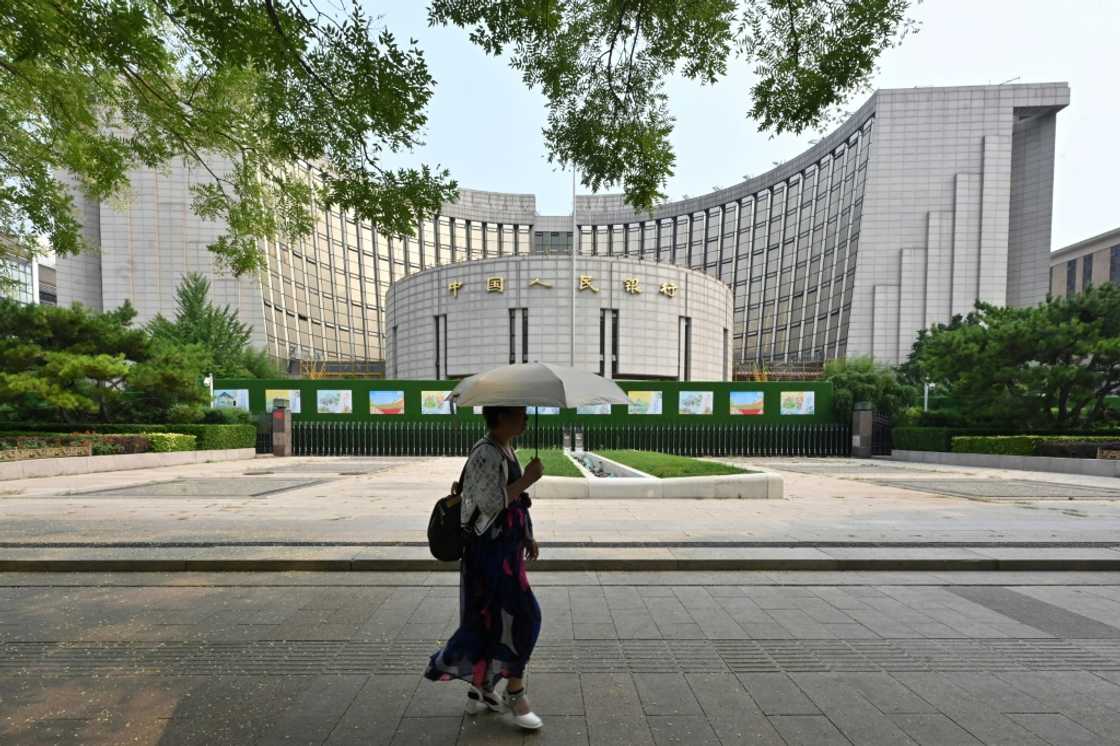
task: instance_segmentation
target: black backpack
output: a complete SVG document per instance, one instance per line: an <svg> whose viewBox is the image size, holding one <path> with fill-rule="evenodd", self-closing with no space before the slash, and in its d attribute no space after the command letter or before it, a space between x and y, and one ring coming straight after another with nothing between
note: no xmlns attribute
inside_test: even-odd
<svg viewBox="0 0 1120 746"><path fill-rule="evenodd" d="M464 537L461 519L462 497L461 497L466 470L465 464L459 480L454 484L451 493L437 501L431 514L427 530L429 549L435 558L442 561L457 561L462 558ZM477 519L480 510L476 507L470 522L472 526Z"/></svg>

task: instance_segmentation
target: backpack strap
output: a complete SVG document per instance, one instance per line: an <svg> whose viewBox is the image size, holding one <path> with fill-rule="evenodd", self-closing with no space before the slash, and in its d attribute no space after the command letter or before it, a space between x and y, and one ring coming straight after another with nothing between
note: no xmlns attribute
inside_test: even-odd
<svg viewBox="0 0 1120 746"><path fill-rule="evenodd" d="M456 489L452 491L454 495L461 496L466 473L467 465L475 450L484 445L483 439L474 445L468 454L468 458L461 472L460 478L456 485ZM463 527L465 532L468 528L473 535L473 528L476 523L480 513L480 509L476 506L467 524Z"/></svg>

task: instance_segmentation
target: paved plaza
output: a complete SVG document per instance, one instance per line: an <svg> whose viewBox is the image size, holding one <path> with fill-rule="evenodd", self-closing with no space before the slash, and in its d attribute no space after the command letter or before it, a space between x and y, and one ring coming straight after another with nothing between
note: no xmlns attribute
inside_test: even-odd
<svg viewBox="0 0 1120 746"><path fill-rule="evenodd" d="M0 743L9 744L775 744L1120 744L1120 573L537 573L533 578L546 622L527 678L534 706L546 721L541 733L522 735L498 714L464 715L464 685L426 682L419 676L427 658L456 625L457 603L453 573L427 574L3 574L0 583Z"/></svg>
<svg viewBox="0 0 1120 746"><path fill-rule="evenodd" d="M97 572L167 557L231 564L258 558L385 561L426 557L425 526L432 502L459 472L460 458L277 458L0 483L0 562L43 569L61 560L90 572L0 572L0 744L470 744L1120 744L1120 485L1110 479L871 461L790 459L735 460L745 466L779 471L787 482L783 500L537 500L532 511L543 554L532 577L546 620L528 677L534 706L547 722L543 732L523 736L497 715L465 716L463 686L422 681L425 660L452 631L457 621L457 574L437 571L349 572ZM713 561L747 563L757 559L824 562L856 559L894 571L721 571ZM1003 562L1047 558L1064 572L955 571L954 561L980 559ZM552 572L561 560L581 557L631 571ZM683 571L638 571L652 557L672 558Z"/></svg>

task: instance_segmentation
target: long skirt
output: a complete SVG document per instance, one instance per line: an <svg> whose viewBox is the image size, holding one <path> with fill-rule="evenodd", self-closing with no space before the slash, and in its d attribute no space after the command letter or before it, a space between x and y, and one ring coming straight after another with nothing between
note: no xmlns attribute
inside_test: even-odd
<svg viewBox="0 0 1120 746"><path fill-rule="evenodd" d="M424 677L434 681L463 679L480 688L491 689L500 678L520 678L529 660L540 632L541 611L529 584L525 569L524 549L531 526L526 500L517 500L496 518L489 529L466 545L460 567L460 626L444 646L431 657Z"/></svg>

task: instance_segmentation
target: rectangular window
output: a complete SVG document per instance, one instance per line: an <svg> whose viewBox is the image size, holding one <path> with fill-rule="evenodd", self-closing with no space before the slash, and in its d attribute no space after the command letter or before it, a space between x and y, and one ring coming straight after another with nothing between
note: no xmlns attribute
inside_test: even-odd
<svg viewBox="0 0 1120 746"><path fill-rule="evenodd" d="M1076 292L1076 271L1077 263L1075 259L1067 261L1066 268L1066 296L1068 297L1073 296Z"/></svg>
<svg viewBox="0 0 1120 746"><path fill-rule="evenodd" d="M730 380L728 374L729 342L729 330L723 327L722 334L722 380Z"/></svg>
<svg viewBox="0 0 1120 746"><path fill-rule="evenodd" d="M440 315L433 316L434 324L435 348L435 377L437 380L442 378L441 373L441 352Z"/></svg>
<svg viewBox="0 0 1120 746"><path fill-rule="evenodd" d="M678 376L679 380L686 381L690 380L691 370L691 318L682 316L678 318L680 322L679 333L680 346L679 349L679 357Z"/></svg>
<svg viewBox="0 0 1120 746"><path fill-rule="evenodd" d="M516 363L516 309L511 308L508 312L509 314L509 365Z"/></svg>
<svg viewBox="0 0 1120 746"><path fill-rule="evenodd" d="M600 310L599 333L599 368L598 373L601 377L605 375L606 357L606 316L607 312L604 308Z"/></svg>
<svg viewBox="0 0 1120 746"><path fill-rule="evenodd" d="M1111 247L1110 253L1110 281L1111 283L1120 285L1120 245Z"/></svg>
<svg viewBox="0 0 1120 746"><path fill-rule="evenodd" d="M522 363L529 363L529 347L528 343L529 333L529 329L528 308L521 308L522 332Z"/></svg>
<svg viewBox="0 0 1120 746"><path fill-rule="evenodd" d="M1093 254L1086 254L1082 260L1082 282L1081 287L1083 291L1091 287L1092 283L1093 265Z"/></svg>
<svg viewBox="0 0 1120 746"><path fill-rule="evenodd" d="M611 321L612 325L611 340L612 338L611 353L612 362L611 371L611 378L617 378L619 371L619 358L618 354L619 336L619 311L615 310L610 311L612 317Z"/></svg>

